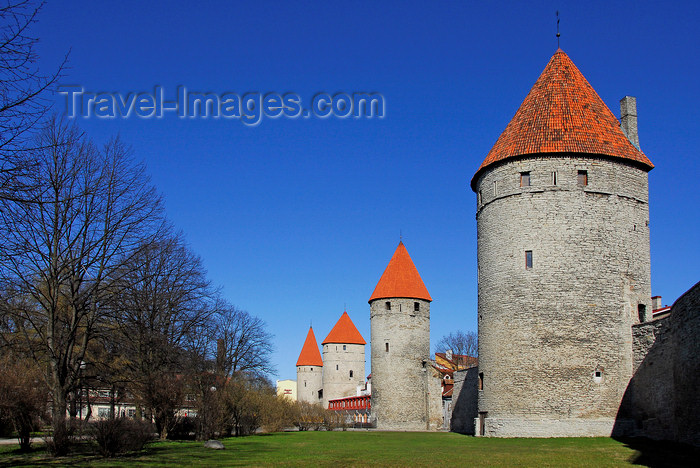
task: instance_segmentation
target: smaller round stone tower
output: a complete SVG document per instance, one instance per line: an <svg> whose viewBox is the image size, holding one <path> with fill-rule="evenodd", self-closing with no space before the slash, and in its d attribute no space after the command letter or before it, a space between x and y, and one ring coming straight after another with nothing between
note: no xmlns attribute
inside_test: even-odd
<svg viewBox="0 0 700 468"><path fill-rule="evenodd" d="M296 364L297 368L297 400L312 403L321 403L321 396L323 369L323 362L312 327L310 327L307 336Z"/></svg>
<svg viewBox="0 0 700 468"><path fill-rule="evenodd" d="M365 341L353 323L345 310L322 344L324 368L323 377L323 407L328 408L328 400L357 395L357 387L364 383L365 369Z"/></svg>
<svg viewBox="0 0 700 468"><path fill-rule="evenodd" d="M429 429L429 392L428 388L430 375L430 304L432 300L404 245L401 241L370 298L372 389L372 417L378 429L388 430L420 431Z"/></svg>

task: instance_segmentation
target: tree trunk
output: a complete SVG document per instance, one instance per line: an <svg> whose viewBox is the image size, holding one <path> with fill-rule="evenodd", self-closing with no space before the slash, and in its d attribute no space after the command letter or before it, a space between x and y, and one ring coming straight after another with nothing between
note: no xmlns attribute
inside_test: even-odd
<svg viewBox="0 0 700 468"><path fill-rule="evenodd" d="M110 398L109 419L114 421L115 417L115 388L113 384L110 390Z"/></svg>
<svg viewBox="0 0 700 468"><path fill-rule="evenodd" d="M17 411L13 416L13 421L15 429L18 435L18 441L20 446L20 450L25 452L30 450L31 440L31 428L32 430L31 417L29 414L25 414L21 411Z"/></svg>
<svg viewBox="0 0 700 468"><path fill-rule="evenodd" d="M66 454L68 450L69 440L69 436L68 429L66 425L66 415L67 399L65 393L61 387L53 389L52 420L52 439L49 447L53 455L57 456Z"/></svg>

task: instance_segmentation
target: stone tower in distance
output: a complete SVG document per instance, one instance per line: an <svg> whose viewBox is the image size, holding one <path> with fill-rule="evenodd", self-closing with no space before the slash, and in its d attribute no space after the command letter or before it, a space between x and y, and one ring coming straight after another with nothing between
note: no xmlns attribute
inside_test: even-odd
<svg viewBox="0 0 700 468"><path fill-rule="evenodd" d="M297 397L298 401L305 401L311 403L320 403L319 393L322 388L323 362L312 327L310 327L307 336L296 364L297 370Z"/></svg>
<svg viewBox="0 0 700 468"><path fill-rule="evenodd" d="M477 434L489 436L609 436L622 422L615 419L633 369L631 325L645 319L651 310L648 190L648 173L654 166L638 147L635 98L623 98L623 132L619 122L564 52L558 49L470 182L477 197L479 376Z"/></svg>
<svg viewBox="0 0 700 468"><path fill-rule="evenodd" d="M432 299L404 245L401 241L370 298L372 397L372 417L378 429L416 431L429 429L428 371L430 352L430 303Z"/></svg>
<svg viewBox="0 0 700 468"><path fill-rule="evenodd" d="M357 387L364 383L365 375L365 341L345 310L340 318L323 342L323 360L324 364L323 381L323 407L328 409L328 401L333 399L357 395Z"/></svg>

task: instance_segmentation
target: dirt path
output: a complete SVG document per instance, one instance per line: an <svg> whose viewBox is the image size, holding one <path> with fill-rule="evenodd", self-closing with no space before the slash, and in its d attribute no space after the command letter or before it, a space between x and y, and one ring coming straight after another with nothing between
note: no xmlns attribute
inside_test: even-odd
<svg viewBox="0 0 700 468"><path fill-rule="evenodd" d="M0 445L18 445L18 440L15 438L0 438ZM43 438L39 437L35 437L31 438L31 443L34 444L42 444L45 442Z"/></svg>

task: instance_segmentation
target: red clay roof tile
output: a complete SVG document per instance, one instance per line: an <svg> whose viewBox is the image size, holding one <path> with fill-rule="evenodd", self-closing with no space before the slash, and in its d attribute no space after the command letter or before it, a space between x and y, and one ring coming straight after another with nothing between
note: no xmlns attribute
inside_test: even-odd
<svg viewBox="0 0 700 468"><path fill-rule="evenodd" d="M623 132L617 119L567 55L559 48L551 59L514 116L490 151L473 178L471 185L474 190L477 178L486 167L503 160L518 156L542 153L582 153L602 155L630 160L650 170L654 167L650 160L630 142Z"/></svg>
<svg viewBox="0 0 700 468"><path fill-rule="evenodd" d="M323 362L312 327L310 327L305 341L298 359L296 366L314 366L323 367Z"/></svg>
<svg viewBox="0 0 700 468"><path fill-rule="evenodd" d="M365 345L366 343L350 318L346 311L344 311L340 318L328 335L322 344L332 343L353 344L358 344Z"/></svg>
<svg viewBox="0 0 700 468"><path fill-rule="evenodd" d="M403 243L400 242L394 254L379 281L374 291L368 302L381 298L412 298L433 301Z"/></svg>

